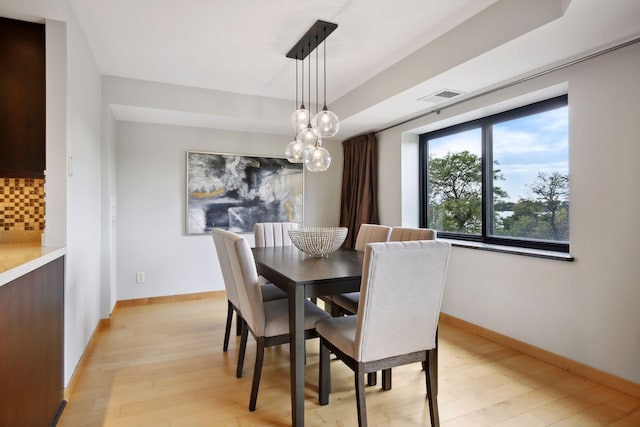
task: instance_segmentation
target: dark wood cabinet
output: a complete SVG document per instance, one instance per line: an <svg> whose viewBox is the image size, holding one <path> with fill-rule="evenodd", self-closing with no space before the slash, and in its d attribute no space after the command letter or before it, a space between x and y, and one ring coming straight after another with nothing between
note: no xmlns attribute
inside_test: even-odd
<svg viewBox="0 0 640 427"><path fill-rule="evenodd" d="M0 287L0 426L40 427L52 425L59 415L64 405L63 351L64 317L64 257L61 257Z"/></svg>
<svg viewBox="0 0 640 427"><path fill-rule="evenodd" d="M0 18L0 177L27 178L44 178L45 162L46 98L45 75L45 25L4 18Z"/></svg>

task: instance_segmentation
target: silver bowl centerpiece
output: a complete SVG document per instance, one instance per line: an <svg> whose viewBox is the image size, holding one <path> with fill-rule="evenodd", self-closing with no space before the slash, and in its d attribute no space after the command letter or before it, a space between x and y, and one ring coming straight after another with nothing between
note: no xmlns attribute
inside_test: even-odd
<svg viewBox="0 0 640 427"><path fill-rule="evenodd" d="M348 228L344 227L303 227L305 228L293 229L288 230L289 236L293 244L301 251L309 255L326 257L330 253L336 251L342 244L347 236Z"/></svg>

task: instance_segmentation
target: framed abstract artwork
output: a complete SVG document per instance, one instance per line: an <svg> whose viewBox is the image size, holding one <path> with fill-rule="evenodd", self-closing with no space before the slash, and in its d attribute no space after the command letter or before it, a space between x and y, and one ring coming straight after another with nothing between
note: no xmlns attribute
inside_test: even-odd
<svg viewBox="0 0 640 427"><path fill-rule="evenodd" d="M208 234L215 227L239 233L253 232L255 222L295 222L302 223L303 213L303 164L291 164L284 158L258 157L234 154L188 151L186 170L187 177L186 212L186 234L191 235Z"/></svg>

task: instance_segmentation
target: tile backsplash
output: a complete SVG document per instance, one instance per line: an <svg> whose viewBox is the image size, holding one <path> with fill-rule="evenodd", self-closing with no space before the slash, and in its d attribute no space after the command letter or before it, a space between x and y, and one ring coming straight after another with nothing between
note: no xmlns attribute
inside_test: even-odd
<svg viewBox="0 0 640 427"><path fill-rule="evenodd" d="M18 178L0 178L0 231L43 231L45 227L45 204L44 179Z"/></svg>

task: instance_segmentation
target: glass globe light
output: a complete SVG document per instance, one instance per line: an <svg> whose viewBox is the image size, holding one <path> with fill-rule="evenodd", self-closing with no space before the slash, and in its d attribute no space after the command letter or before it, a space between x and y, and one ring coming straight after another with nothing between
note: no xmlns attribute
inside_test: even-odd
<svg viewBox="0 0 640 427"><path fill-rule="evenodd" d="M285 151L285 155L287 159L290 163L303 163L304 144L296 139L292 140L287 146Z"/></svg>
<svg viewBox="0 0 640 427"><path fill-rule="evenodd" d="M304 152L304 162L307 169L312 172L317 172L326 171L329 167L331 163L331 157L329 152L324 148L320 146L315 146L309 150Z"/></svg>
<svg viewBox="0 0 640 427"><path fill-rule="evenodd" d="M310 148L316 145L319 139L318 132L309 125L305 129L298 133L296 139L303 144L305 148Z"/></svg>
<svg viewBox="0 0 640 427"><path fill-rule="evenodd" d="M293 130L297 133L305 129L309 122L310 114L309 110L306 110L302 104L301 108L297 109L291 114L290 121L293 127Z"/></svg>
<svg viewBox="0 0 640 427"><path fill-rule="evenodd" d="M340 125L339 119L337 115L333 112L329 110L325 108L314 116L312 121L312 125L317 131L321 137L330 137L334 136L338 133Z"/></svg>

